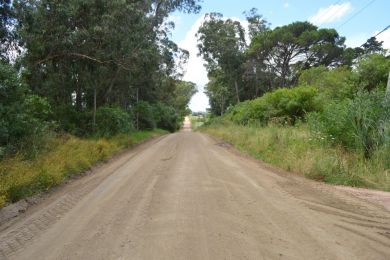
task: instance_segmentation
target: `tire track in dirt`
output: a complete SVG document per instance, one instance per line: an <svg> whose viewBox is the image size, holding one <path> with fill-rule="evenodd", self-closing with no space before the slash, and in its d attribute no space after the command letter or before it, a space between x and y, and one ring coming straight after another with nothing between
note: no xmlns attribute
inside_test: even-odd
<svg viewBox="0 0 390 260"><path fill-rule="evenodd" d="M110 165L104 165L96 169L92 176L85 176L81 183L77 183L76 188L66 187L57 199L50 203L41 210L37 212L25 220L15 224L11 231L5 230L0 233L0 256L7 258L12 256L30 243L35 238L42 234L42 233L64 217L84 196L96 188L103 180L116 171L120 170L125 165L127 161L135 157L137 153L150 143L156 143L164 137L160 137L145 143L139 147L136 147L134 151L129 151L120 155L112 160L116 160Z"/></svg>
<svg viewBox="0 0 390 260"><path fill-rule="evenodd" d="M295 175L280 172L239 154L229 146L225 146L202 134L189 132L187 128L185 132L176 133L144 146L109 163L93 175L77 180L60 194L54 194L50 203L43 203L32 213L0 232L0 257L14 259L182 259L386 259L390 254L390 213L379 205L356 197L335 187L310 181Z"/></svg>

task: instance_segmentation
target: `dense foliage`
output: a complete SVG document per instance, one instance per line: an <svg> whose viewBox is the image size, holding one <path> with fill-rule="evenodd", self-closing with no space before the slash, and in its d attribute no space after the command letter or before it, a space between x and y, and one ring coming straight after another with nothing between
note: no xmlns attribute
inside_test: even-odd
<svg viewBox="0 0 390 260"><path fill-rule="evenodd" d="M109 136L121 133L125 133L130 132L133 128L132 120L132 116L128 113L120 108L112 107L99 107L96 113L96 132L101 136Z"/></svg>
<svg viewBox="0 0 390 260"><path fill-rule="evenodd" d="M206 87L206 93L210 100L210 112L215 115L224 115L224 118L239 124L265 126L270 124L295 125L297 121L309 123L314 137L325 141L329 144L360 152L366 158L370 158L375 150L387 149L390 145L389 126L390 122L389 109L389 94L385 94L390 68L390 58L388 52L376 38L372 37L359 48L347 48L344 43L346 39L338 34L335 29L320 28L308 22L296 22L271 29L267 21L253 9L247 15L248 32L239 21L226 19L220 14L212 13L207 15L198 32L199 53L206 61L205 66L208 72L209 82Z"/></svg>
<svg viewBox="0 0 390 260"><path fill-rule="evenodd" d="M273 92L270 92L259 98L249 101L244 102L228 110L225 116L235 122L242 124L255 123L257 122L264 125L270 122L270 121L293 125L299 119L303 119L307 112L316 111L319 109L316 101L317 93L317 89L312 87L298 87L291 89L279 89Z"/></svg>
<svg viewBox="0 0 390 260"><path fill-rule="evenodd" d="M187 13L200 11L199 0L140 1L128 0L95 1L16 0L14 1L1 1L0 20L0 57L2 61L0 65L1 100L0 107L0 150L4 152L39 135L38 133L49 129L84 136L96 135L105 136L137 130L160 127L174 132L178 129L184 116L189 113L188 104L196 89L195 84L182 81L183 67L188 58L188 52L178 47L169 37L170 31L175 25L167 19L172 12L179 11Z"/></svg>
<svg viewBox="0 0 390 260"><path fill-rule="evenodd" d="M347 148L357 150L362 152L366 158L369 158L374 150L384 145L390 145L389 141L390 133L390 99L381 91L367 92L358 92L353 99L346 99L339 102L331 102L325 105L324 109L319 113L310 115L309 120L314 131L322 137L327 139L331 143L336 144L340 144Z"/></svg>
<svg viewBox="0 0 390 260"><path fill-rule="evenodd" d="M4 63L0 63L0 149L0 158L8 152L12 152L23 146L29 149L35 149L35 144L39 145L37 138L43 134L47 130L50 125L48 120L51 112L50 106L46 99L29 93L27 86L22 83L16 71L9 65Z"/></svg>
<svg viewBox="0 0 390 260"><path fill-rule="evenodd" d="M346 48L345 43L345 37L340 36L335 29L320 28L308 22L296 22L271 29L267 21L253 9L247 15L248 30L238 21L224 18L221 14L215 13L208 14L198 32L199 53L205 60L209 78L209 82L206 87L206 93L210 100L211 112L216 115L223 115L228 108L243 101L257 98L268 92L281 88L291 88L295 86L309 85L327 89L326 96L336 98L352 97L359 87L370 91L376 88L382 88L385 84L389 70L389 60L382 46L382 42L378 42L374 36L359 48ZM353 75L352 71L359 72Z"/></svg>
<svg viewBox="0 0 390 260"><path fill-rule="evenodd" d="M264 126L270 123L286 125L294 125L298 120L308 122L314 138L325 141L329 144L342 147L346 149L360 153L366 158L370 158L376 150L390 148L390 94L385 92L385 85L387 81L386 71L390 70L389 59L382 55L376 54L361 57L354 71L344 66L332 69L321 66L302 71L299 81L300 85L292 88L282 88L265 94L261 97L230 107L225 114L224 118L239 124L255 124Z"/></svg>

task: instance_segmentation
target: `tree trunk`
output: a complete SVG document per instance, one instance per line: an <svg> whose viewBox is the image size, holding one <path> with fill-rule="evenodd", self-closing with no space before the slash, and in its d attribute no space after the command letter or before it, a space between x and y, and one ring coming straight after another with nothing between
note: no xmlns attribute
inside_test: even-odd
<svg viewBox="0 0 390 260"><path fill-rule="evenodd" d="M139 130L139 108L137 108L136 119L136 129ZM138 105L139 99L139 88L137 88L136 91L136 102Z"/></svg>
<svg viewBox="0 0 390 260"><path fill-rule="evenodd" d="M389 95L390 97L390 72L389 70L388 83L387 81L386 95Z"/></svg>
<svg viewBox="0 0 390 260"><path fill-rule="evenodd" d="M286 81L285 76L286 78L285 73L283 69L281 77L282 79L281 87L284 88L286 87Z"/></svg>
<svg viewBox="0 0 390 260"><path fill-rule="evenodd" d="M221 99L220 108L221 110L220 115L223 116L224 112L224 106L225 100L223 96Z"/></svg>
<svg viewBox="0 0 390 260"><path fill-rule="evenodd" d="M258 89L259 91L258 87L258 83L259 85L258 80L258 76L257 71L256 69L255 78L255 97L253 98L257 98L258 96L258 91L259 93Z"/></svg>
<svg viewBox="0 0 390 260"><path fill-rule="evenodd" d="M94 101L93 116L93 132L95 132L96 128L96 118L97 102L97 96L96 85L94 88Z"/></svg>
<svg viewBox="0 0 390 260"><path fill-rule="evenodd" d="M76 109L77 111L81 111L82 109L82 90L79 82L75 83L77 84L76 99Z"/></svg>
<svg viewBox="0 0 390 260"><path fill-rule="evenodd" d="M115 73L114 77L112 78L108 87L108 90L106 91L105 98L107 104L111 103L110 102L109 97L115 83L118 77L119 73L121 69L122 68L118 68Z"/></svg>
<svg viewBox="0 0 390 260"><path fill-rule="evenodd" d="M237 100L237 104L240 103L240 99L239 94L238 84L236 80L235 79L234 85L235 83L236 96Z"/></svg>

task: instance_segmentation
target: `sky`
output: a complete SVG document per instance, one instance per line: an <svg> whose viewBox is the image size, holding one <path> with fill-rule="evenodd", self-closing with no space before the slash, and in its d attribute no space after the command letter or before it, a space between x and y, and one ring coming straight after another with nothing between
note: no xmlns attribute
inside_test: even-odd
<svg viewBox="0 0 390 260"><path fill-rule="evenodd" d="M205 111L208 106L208 97L203 93L204 87L208 83L207 73L203 65L204 61L198 56L197 41L195 34L201 25L205 14L211 12L218 12L224 15L224 17L242 21L244 25L245 17L242 12L249 11L252 7L257 8L259 13L271 24L271 29L279 26L286 25L295 21L309 21L321 28L335 28L341 35L346 37L346 45L349 47L357 47L363 44L369 38L373 36L382 30L390 24L390 0L318 0L314 1L304 0L203 0L201 13L193 14L174 13L169 19L175 23L175 28L172 33L172 38L180 47L189 51L190 55L183 80L190 81L196 83L198 89L198 93L194 95L190 103L190 109L193 111ZM379 40L384 41L384 47L390 49L390 28L378 36Z"/></svg>

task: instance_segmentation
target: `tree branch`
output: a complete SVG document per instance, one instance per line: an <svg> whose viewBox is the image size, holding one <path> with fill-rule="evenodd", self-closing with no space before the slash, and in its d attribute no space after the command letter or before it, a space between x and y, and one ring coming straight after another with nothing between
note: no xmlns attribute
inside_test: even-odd
<svg viewBox="0 0 390 260"><path fill-rule="evenodd" d="M120 67L125 70L130 71L130 68L126 66L122 63L118 62L114 60L109 60L103 61L93 57L80 53L70 52L72 53L64 53L51 55L35 63L35 65L38 65L48 61L56 58L70 56L74 56L80 58L85 59L101 64L107 64L111 63L116 65Z"/></svg>

